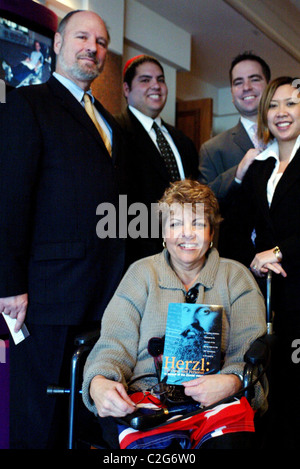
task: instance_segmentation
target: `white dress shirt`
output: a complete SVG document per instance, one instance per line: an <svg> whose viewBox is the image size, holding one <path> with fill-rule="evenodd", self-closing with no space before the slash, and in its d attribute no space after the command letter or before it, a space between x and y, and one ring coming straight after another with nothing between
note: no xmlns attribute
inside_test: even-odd
<svg viewBox="0 0 300 469"><path fill-rule="evenodd" d="M240 120L246 131L251 141L253 142L253 125L256 123L244 117L241 117ZM254 145L253 146L254 148Z"/></svg>
<svg viewBox="0 0 300 469"><path fill-rule="evenodd" d="M243 126L250 139L253 144L253 148L254 148L253 137L253 125L256 124L252 121L244 117L241 117L240 119L241 123ZM235 176L235 181L239 184L241 184L242 181L236 177Z"/></svg>

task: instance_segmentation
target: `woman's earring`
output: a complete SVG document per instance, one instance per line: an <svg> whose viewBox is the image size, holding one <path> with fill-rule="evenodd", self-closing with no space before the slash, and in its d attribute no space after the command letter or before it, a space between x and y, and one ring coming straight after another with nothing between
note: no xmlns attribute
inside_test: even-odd
<svg viewBox="0 0 300 469"><path fill-rule="evenodd" d="M166 243L164 239L162 244L163 246L163 248L166 248Z"/></svg>
<svg viewBox="0 0 300 469"><path fill-rule="evenodd" d="M210 245L209 247L212 248L213 246L213 240L212 242L211 240Z"/></svg>

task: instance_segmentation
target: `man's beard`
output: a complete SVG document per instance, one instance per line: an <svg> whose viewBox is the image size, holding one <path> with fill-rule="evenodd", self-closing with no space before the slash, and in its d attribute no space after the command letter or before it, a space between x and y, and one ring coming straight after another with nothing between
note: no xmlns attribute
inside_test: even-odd
<svg viewBox="0 0 300 469"><path fill-rule="evenodd" d="M101 72L103 68L103 64L100 66L99 62L95 59L94 54L87 53L83 57L88 57L95 60L96 67L90 67L86 64L80 64L80 56L75 58L78 60L72 65L68 66L66 65L63 54L60 55L60 64L63 69L68 72L68 74L72 76L76 79L80 81L87 81L85 80L91 81L98 77Z"/></svg>

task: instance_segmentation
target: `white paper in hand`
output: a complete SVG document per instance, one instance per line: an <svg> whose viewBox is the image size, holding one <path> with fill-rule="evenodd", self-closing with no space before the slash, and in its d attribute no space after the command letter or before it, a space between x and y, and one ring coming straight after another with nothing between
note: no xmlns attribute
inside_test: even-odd
<svg viewBox="0 0 300 469"><path fill-rule="evenodd" d="M16 321L17 320L12 318L6 314L2 313L10 332L15 344L17 345L19 343L29 336L29 333L27 328L25 324L23 324L22 328L17 332L14 331Z"/></svg>

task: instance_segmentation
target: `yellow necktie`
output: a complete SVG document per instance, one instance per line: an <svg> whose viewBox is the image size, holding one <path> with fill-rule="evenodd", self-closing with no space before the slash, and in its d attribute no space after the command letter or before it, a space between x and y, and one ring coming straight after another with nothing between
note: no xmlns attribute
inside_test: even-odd
<svg viewBox="0 0 300 469"><path fill-rule="evenodd" d="M84 99L85 109L87 113L95 125L97 129L100 134L103 141L106 147L108 152L111 157L112 151L112 150L110 142L105 132L100 125L96 118L93 107L90 97L86 92L84 95Z"/></svg>

